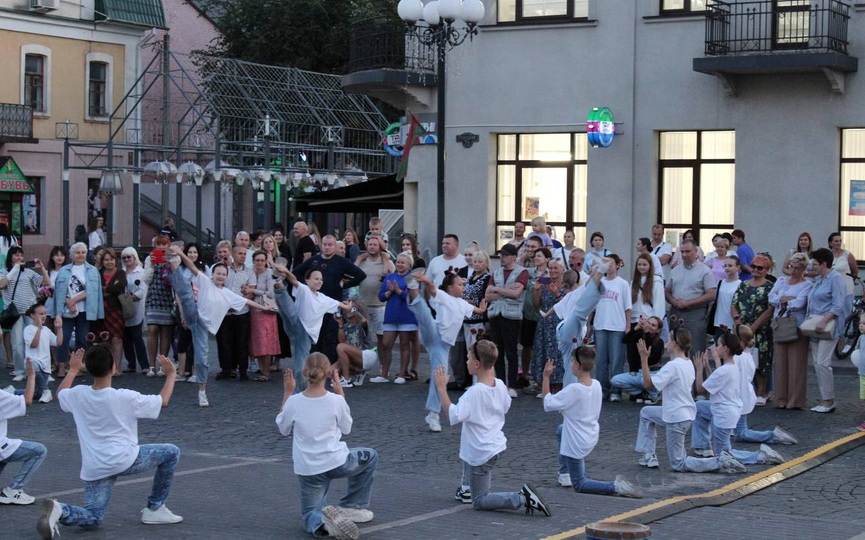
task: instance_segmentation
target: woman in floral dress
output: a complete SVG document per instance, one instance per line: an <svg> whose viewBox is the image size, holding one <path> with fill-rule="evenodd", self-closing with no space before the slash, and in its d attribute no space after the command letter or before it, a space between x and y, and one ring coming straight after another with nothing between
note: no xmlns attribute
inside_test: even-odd
<svg viewBox="0 0 865 540"><path fill-rule="evenodd" d="M563 360L559 351L556 333L556 327L561 320L554 311L549 316L541 318L537 325L532 352L531 373L532 380L539 380L543 378L543 370L547 360L553 360L555 367L550 379L552 392L556 392L561 389L564 372L563 367ZM541 279L536 279L532 292L533 306L545 313L551 310L554 305L560 301L565 294L566 290L562 280L565 269L563 263L558 259L553 259L548 263L549 273L549 280L547 284Z"/></svg>
<svg viewBox="0 0 865 540"><path fill-rule="evenodd" d="M155 248L145 261L145 281L149 286L145 304L145 314L148 327L148 353L149 369L147 373L147 377L164 376L163 370L156 371L156 354L167 355L173 339L175 320L175 302L170 281L170 266L166 260L166 252L170 245L169 236L161 235L156 238Z"/></svg>
<svg viewBox="0 0 865 540"><path fill-rule="evenodd" d="M756 255L752 261L752 279L742 282L733 297L731 312L735 324L745 324L749 326L754 334L758 353L758 365L754 380L758 406L765 406L768 399L768 392L767 383L772 374L773 352L773 341L770 323L775 309L769 302L769 296L774 284L766 278L771 264L770 260L764 255Z"/></svg>

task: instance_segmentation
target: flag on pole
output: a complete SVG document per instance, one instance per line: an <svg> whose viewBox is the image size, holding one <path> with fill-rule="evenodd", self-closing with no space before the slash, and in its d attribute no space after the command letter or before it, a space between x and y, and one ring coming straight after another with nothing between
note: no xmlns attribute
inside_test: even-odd
<svg viewBox="0 0 865 540"><path fill-rule="evenodd" d="M427 134L427 131L423 127L415 115L409 111L410 123L400 163L396 177L396 182L402 182L407 173L408 167L409 153L416 138Z"/></svg>

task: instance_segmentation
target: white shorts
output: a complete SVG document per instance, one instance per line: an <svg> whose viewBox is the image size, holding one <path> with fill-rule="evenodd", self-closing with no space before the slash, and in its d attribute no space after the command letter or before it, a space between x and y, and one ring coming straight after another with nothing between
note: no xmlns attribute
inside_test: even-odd
<svg viewBox="0 0 865 540"><path fill-rule="evenodd" d="M362 351L362 358L363 370L367 371L371 370L379 364L378 354L376 350L369 349Z"/></svg>
<svg viewBox="0 0 865 540"><path fill-rule="evenodd" d="M384 331L389 332L410 332L419 330L417 324L395 324L387 323L383 325Z"/></svg>
<svg viewBox="0 0 865 540"><path fill-rule="evenodd" d="M368 315L368 325L369 331L373 332L377 337L383 335L383 321L386 306L379 306L377 307L367 307Z"/></svg>

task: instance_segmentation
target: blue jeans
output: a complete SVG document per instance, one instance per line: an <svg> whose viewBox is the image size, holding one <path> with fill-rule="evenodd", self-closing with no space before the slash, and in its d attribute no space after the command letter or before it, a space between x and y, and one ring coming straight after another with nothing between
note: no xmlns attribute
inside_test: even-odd
<svg viewBox="0 0 865 540"><path fill-rule="evenodd" d="M625 331L595 330L594 334L597 354L596 367L596 377L601 384L603 393L605 396L610 394L611 388L611 378L615 375L619 374L623 371L625 346L622 341Z"/></svg>
<svg viewBox="0 0 865 540"><path fill-rule="evenodd" d="M716 459L720 456L721 452L725 450L743 464L752 464L760 462L762 458L759 452L751 452L732 449L730 439L735 430L717 428L712 421L713 418L710 401L696 401L697 412L695 420L692 426L692 449L712 449ZM746 415L739 418L740 426ZM708 437L711 429L711 445ZM738 425L735 429L739 429Z"/></svg>
<svg viewBox="0 0 865 540"><path fill-rule="evenodd" d="M193 348L196 357L204 360L195 363L195 375L199 383L206 384L208 375L208 364L209 332L200 319L192 288L189 282L180 271L174 271L171 276L171 283L180 300L184 318L192 334Z"/></svg>
<svg viewBox="0 0 865 540"><path fill-rule="evenodd" d="M85 481L84 486L85 507L81 507L62 503L62 516L59 521L66 526L76 525L87 528L97 527L101 524L111 496L114 484L119 476L138 474L157 467L150 495L147 500L147 508L155 510L162 506L168 497L176 466L179 460L179 448L171 444L150 444L140 446L137 458L127 470L113 476L93 481Z"/></svg>
<svg viewBox="0 0 865 540"><path fill-rule="evenodd" d="M774 442L774 433L772 430L766 431L749 430L747 419L747 415L741 415L737 425L734 429L733 433L733 437L736 442L749 442L770 443Z"/></svg>
<svg viewBox="0 0 865 540"><path fill-rule="evenodd" d="M90 329L90 323L86 317L86 313L81 312L74 317L64 317L62 330L64 338L64 345L57 347L57 362L63 364L68 363L70 350L85 349L87 348L86 336ZM75 343L73 347L72 333L74 329L75 335Z"/></svg>
<svg viewBox="0 0 865 540"><path fill-rule="evenodd" d="M436 369L440 366L444 366L447 370L449 354L451 346L443 341L438 327L429 308L419 294L408 306L417 319L420 339L426 350L430 359L431 371L426 409L432 412L439 413L441 409L441 402L434 382Z"/></svg>
<svg viewBox="0 0 865 540"><path fill-rule="evenodd" d="M33 398L34 400L38 400L41 396L44 389L48 388L48 380L49 374L42 371L39 367L34 364L35 376L35 384ZM24 395L27 389L16 389L14 393L16 395Z"/></svg>
<svg viewBox="0 0 865 540"><path fill-rule="evenodd" d="M331 481L340 478L348 478L348 486L346 494L339 500L339 506L347 508L366 508L370 501L375 470L378 462L378 456L376 451L370 448L354 448L349 450L349 454L344 464L329 471L320 474L307 476L297 475L300 486L300 500L304 530L317 536L321 536L322 518L321 511L327 504L327 497Z"/></svg>
<svg viewBox="0 0 865 540"><path fill-rule="evenodd" d="M306 381L302 374L304 364L311 351L312 345L311 339L301 324L299 316L299 307L296 301L290 296L285 288L279 289L274 288L274 297L280 316L283 322L283 329L290 339L294 364L293 372L296 382L295 394L299 393L306 389Z"/></svg>
<svg viewBox="0 0 865 540"><path fill-rule="evenodd" d="M484 464L477 466L473 466L464 462L464 478L468 476L472 497L472 503L475 510L519 509L525 504L523 495L519 492L506 492L490 493L491 485L491 472L500 454L493 457Z"/></svg>
<svg viewBox="0 0 865 540"><path fill-rule="evenodd" d="M640 395L644 391L642 371L635 373L628 372L619 374L612 377L611 382L611 386L612 390L623 391L631 395ZM649 397L656 401L660 392L653 388L647 392ZM651 371L650 374L653 375L658 371Z"/></svg>
<svg viewBox="0 0 865 540"><path fill-rule="evenodd" d="M26 485L39 468L47 455L47 450L45 446L39 443L27 441L22 441L18 449L4 460L0 460L0 474L8 464L14 462L23 462L17 474L13 477L12 482L6 486L10 489L19 489Z"/></svg>
<svg viewBox="0 0 865 540"><path fill-rule="evenodd" d="M574 310L566 315L563 321L557 325L556 333L559 350L562 356L564 369L563 380L563 387L578 381L571 371L572 354L582 343L582 334L587 318L595 308L600 298L600 295L605 289L602 283L596 286L590 283L577 301Z"/></svg>
<svg viewBox="0 0 865 540"><path fill-rule="evenodd" d="M657 427L662 425L666 430L666 444L671 468L677 471L692 470L686 467L686 460L695 458L689 458L685 449L685 438L687 431L691 428L692 421L688 420L679 422L667 423L662 418L662 406L646 406L641 409L637 440L635 451L645 454L655 454L656 449Z"/></svg>
<svg viewBox="0 0 865 540"><path fill-rule="evenodd" d="M569 474L573 486L576 492L584 493L606 495L612 495L616 494L615 485L611 482L603 482L590 479L586 477L584 459L578 459L560 454L558 455L559 469L559 474ZM564 424L560 424L557 428L556 433L557 439L560 447Z"/></svg>

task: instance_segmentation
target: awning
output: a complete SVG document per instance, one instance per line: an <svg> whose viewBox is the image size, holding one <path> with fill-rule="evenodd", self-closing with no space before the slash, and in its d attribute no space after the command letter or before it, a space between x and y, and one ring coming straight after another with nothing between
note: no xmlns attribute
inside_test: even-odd
<svg viewBox="0 0 865 540"><path fill-rule="evenodd" d="M396 175L388 175L350 186L326 191L307 194L292 198L300 212L323 212L346 213L350 212L363 213L375 213L382 209L403 209L403 183L395 182Z"/></svg>
<svg viewBox="0 0 865 540"><path fill-rule="evenodd" d="M96 0L95 8L97 21L101 20L147 27L166 28L165 18L162 0Z"/></svg>

